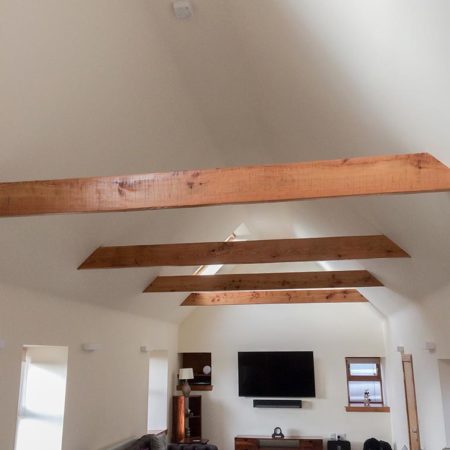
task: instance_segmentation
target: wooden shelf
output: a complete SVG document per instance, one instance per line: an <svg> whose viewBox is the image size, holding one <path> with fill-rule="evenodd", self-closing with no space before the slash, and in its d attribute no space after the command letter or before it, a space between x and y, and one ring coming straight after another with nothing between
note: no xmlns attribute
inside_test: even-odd
<svg viewBox="0 0 450 450"><path fill-rule="evenodd" d="M178 442L185 439L186 423L186 417L185 413L186 409L186 398L181 395L173 396L172 413L172 438ZM189 408L192 414L189 418L189 425L192 437L202 437L202 395L193 395L189 397Z"/></svg>
<svg viewBox="0 0 450 450"><path fill-rule="evenodd" d="M386 413L390 412L390 407L386 406L346 406L346 411L349 412L381 412Z"/></svg>
<svg viewBox="0 0 450 450"><path fill-rule="evenodd" d="M194 391L212 391L213 389L213 385L200 384L198 385L191 385L190 383L191 390ZM182 386L181 385L177 385L177 390L181 391Z"/></svg>

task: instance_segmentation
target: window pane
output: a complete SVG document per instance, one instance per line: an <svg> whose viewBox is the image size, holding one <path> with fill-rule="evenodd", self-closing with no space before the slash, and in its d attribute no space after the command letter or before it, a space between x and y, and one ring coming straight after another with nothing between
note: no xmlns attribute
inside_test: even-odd
<svg viewBox="0 0 450 450"><path fill-rule="evenodd" d="M376 363L350 363L350 375L353 376L378 376L377 365Z"/></svg>
<svg viewBox="0 0 450 450"><path fill-rule="evenodd" d="M382 403L381 388L381 383L378 381L373 381L368 382L364 381L349 381L349 391L350 403L364 403L364 393L368 389L371 403Z"/></svg>
<svg viewBox="0 0 450 450"><path fill-rule="evenodd" d="M67 371L67 359L68 351L67 347L47 346L25 346L22 368L15 450L27 450L33 448L52 450L61 450L64 412Z"/></svg>
<svg viewBox="0 0 450 450"><path fill-rule="evenodd" d="M150 352L149 369L148 417L148 430L163 430L167 428L168 389L168 350L161 350Z"/></svg>

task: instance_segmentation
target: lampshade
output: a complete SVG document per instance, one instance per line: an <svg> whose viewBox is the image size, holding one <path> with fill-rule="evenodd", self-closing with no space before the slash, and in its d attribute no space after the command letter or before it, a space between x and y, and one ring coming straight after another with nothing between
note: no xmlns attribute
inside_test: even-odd
<svg viewBox="0 0 450 450"><path fill-rule="evenodd" d="M194 378L193 369L191 368L183 368L179 369L179 379L182 380L189 380Z"/></svg>

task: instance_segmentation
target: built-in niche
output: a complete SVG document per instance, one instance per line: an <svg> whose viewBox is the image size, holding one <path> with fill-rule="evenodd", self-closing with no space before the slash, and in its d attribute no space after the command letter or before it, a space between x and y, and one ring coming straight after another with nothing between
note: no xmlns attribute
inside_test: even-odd
<svg viewBox="0 0 450 450"><path fill-rule="evenodd" d="M194 376L193 380L188 380L190 386L193 391L208 391L213 389L212 380L212 374L211 353L202 352L202 353L197 352L179 353L179 368L192 368ZM177 384L177 389L180 390L181 388L179 380Z"/></svg>

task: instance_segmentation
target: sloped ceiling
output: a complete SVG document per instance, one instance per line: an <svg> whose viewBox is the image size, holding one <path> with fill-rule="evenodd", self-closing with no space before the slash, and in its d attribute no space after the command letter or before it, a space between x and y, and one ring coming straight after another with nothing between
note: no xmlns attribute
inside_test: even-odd
<svg viewBox="0 0 450 450"><path fill-rule="evenodd" d="M0 3L0 175L1 181L123 174L182 169L426 151L450 165L450 59L450 4L444 0L355 1L295 0L192 0L196 14L190 21L176 21L169 0L22 1L5 0ZM222 240L243 221L255 238L293 237L385 233L413 256L411 260L373 261L330 263L330 268L366 267L389 286L364 292L377 308L387 315L401 306L400 297L413 301L448 284L450 269L450 194L441 194L329 200L270 205L253 205L129 213L1 219L0 282L40 291L71 300L87 302L171 321L181 321L190 311L179 307L183 294L140 294L149 281L159 273L190 273L193 268L77 271L79 263L98 245ZM290 265L279 270L295 270L298 266Z"/></svg>

